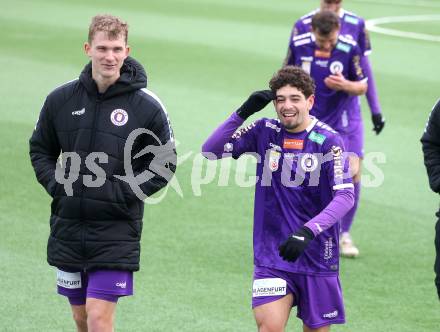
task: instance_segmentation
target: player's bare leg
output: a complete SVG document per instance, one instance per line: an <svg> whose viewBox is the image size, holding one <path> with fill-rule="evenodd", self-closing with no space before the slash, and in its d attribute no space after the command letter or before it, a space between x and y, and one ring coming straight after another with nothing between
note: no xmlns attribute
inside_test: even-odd
<svg viewBox="0 0 440 332"><path fill-rule="evenodd" d="M308 326L304 325L303 326L303 332L326 332L330 331L330 325L325 326L315 329L309 328Z"/></svg>
<svg viewBox="0 0 440 332"><path fill-rule="evenodd" d="M351 237L350 233L346 230L342 229L342 232L340 238L340 254L345 257L355 258L359 255L359 250L355 245ZM349 157L350 166L350 170L352 174L353 183L357 186L360 186L361 175L361 171L362 159L358 157L354 156ZM355 209L358 207L352 207Z"/></svg>
<svg viewBox="0 0 440 332"><path fill-rule="evenodd" d="M86 306L84 305L71 305L72 312L73 314L73 318L76 324L77 330L79 332L88 332L87 325L87 319Z"/></svg>
<svg viewBox="0 0 440 332"><path fill-rule="evenodd" d="M259 332L284 332L286 327L292 306L293 302L293 294L289 294L276 301L261 305L254 308L254 314L258 329Z"/></svg>
<svg viewBox="0 0 440 332"><path fill-rule="evenodd" d="M91 298L87 298L86 306L87 320L88 332L113 332L114 312L115 314L116 303L99 299Z"/></svg>

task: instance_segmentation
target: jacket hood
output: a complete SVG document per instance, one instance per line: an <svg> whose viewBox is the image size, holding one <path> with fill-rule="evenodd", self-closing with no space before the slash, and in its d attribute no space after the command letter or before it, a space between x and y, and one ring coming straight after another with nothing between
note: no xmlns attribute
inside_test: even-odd
<svg viewBox="0 0 440 332"><path fill-rule="evenodd" d="M120 71L120 77L114 84L110 86L104 94L104 98L108 98L117 95L140 89L147 87L147 75L142 65L132 57L126 57ZM84 68L80 75L79 79L89 93L96 95L98 95L98 89L96 84L92 77L92 65L90 61Z"/></svg>

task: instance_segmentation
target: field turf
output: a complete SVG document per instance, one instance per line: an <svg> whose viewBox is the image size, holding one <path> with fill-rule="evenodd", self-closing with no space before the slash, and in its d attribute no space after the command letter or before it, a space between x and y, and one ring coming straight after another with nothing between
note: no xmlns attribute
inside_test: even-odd
<svg viewBox="0 0 440 332"><path fill-rule="evenodd" d="M233 162L228 186L218 186L220 164L203 162L200 170L200 146L213 129L243 102L253 90L265 88L270 77L279 67L285 55L291 25L297 18L315 8L319 1L206 0L90 1L20 0L10 1L0 0L1 79L0 156L0 279L2 291L0 305L0 331L73 331L74 327L66 299L55 294L55 270L46 264L46 243L49 231L50 198L36 181L28 156L28 141L45 97L54 87L77 77L87 60L82 50L91 16L100 13L110 13L120 16L129 22L132 55L145 65L149 78L149 88L161 97L169 112L177 140L180 163L176 176L181 191L171 187L160 204L146 205L142 243L141 271L135 275L135 297L121 300L117 310L116 331L235 332L256 330L251 309L253 187L240 188L234 179L237 163ZM340 273L345 297L347 325L333 327L331 331L384 332L440 331L440 306L433 283L434 237L435 212L438 208L438 197L429 190L419 139L432 106L439 97L440 69L438 59L439 43L371 33L374 51L371 57L386 124L384 131L378 136L373 135L369 112L363 99L366 151L385 154L386 162L379 165L384 175L384 183L377 187L364 187L353 235L362 255L356 260L342 260ZM436 0L412 1L400 0L378 1L344 0L345 7L367 18L440 14L440 6ZM440 35L438 21L389 24L392 29ZM208 168L214 173L212 182L198 187L193 185L198 172L206 172ZM300 331L301 325L293 310L287 331ZM274 116L273 109L269 107L257 116ZM252 175L252 166L248 165L246 176ZM366 181L371 173L365 170Z"/></svg>

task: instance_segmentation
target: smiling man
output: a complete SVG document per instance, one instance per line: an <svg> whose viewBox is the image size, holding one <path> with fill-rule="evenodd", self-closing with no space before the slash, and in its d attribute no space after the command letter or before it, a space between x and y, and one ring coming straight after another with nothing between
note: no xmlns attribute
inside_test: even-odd
<svg viewBox="0 0 440 332"><path fill-rule="evenodd" d="M244 154L254 154L258 160L254 208L254 275L252 305L259 332L284 332L292 306L298 306L298 316L303 322L303 331L328 332L331 324L340 324L345 322L342 294L338 275L339 265L338 237L339 231L338 220L348 212L353 204L353 185L348 172L348 162L344 162L344 147L341 137L330 127L309 114L315 102L313 79L299 67L287 66L275 74L269 84L271 90L258 91L252 94L245 103L211 134L202 147L202 153L209 159L229 157L238 158ZM237 130L249 116L261 110L273 100L278 120L263 118L241 129Z"/></svg>
<svg viewBox="0 0 440 332"><path fill-rule="evenodd" d="M113 331L114 312L119 297L133 295L133 272L139 270L141 233L144 204L132 190L132 186L123 180L127 158L131 162L133 174L137 175L149 172L149 179L138 185L144 194L149 197L167 184L175 171L176 157L172 132L167 114L159 98L146 88L147 78L144 69L138 62L128 56L131 48L127 45L128 25L118 18L110 15L93 16L84 50L91 61L86 65L79 78L65 84L51 92L46 99L37 124L30 140L30 157L38 180L52 198L47 258L49 264L57 268L57 279L58 293L68 298L78 331ZM135 159L131 158L146 147L167 145L169 163L163 165L166 172L157 172L157 162L150 153ZM124 156L124 147L133 131L139 129L153 134L136 136L130 156ZM69 190L59 182L66 174L77 179ZM65 167L61 176L57 176L59 169L57 162L61 152Z"/></svg>

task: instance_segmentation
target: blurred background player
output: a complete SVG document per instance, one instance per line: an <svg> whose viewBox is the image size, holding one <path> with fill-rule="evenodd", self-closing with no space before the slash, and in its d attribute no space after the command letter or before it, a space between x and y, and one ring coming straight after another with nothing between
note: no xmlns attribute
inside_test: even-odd
<svg viewBox="0 0 440 332"><path fill-rule="evenodd" d="M421 139L424 157L424 161L427 171L430 186L433 191L440 194L440 99L433 108L424 133ZM434 267L435 275L435 283L439 300L440 298L440 210L435 214L438 218L435 229L435 243L436 255Z"/></svg>
<svg viewBox="0 0 440 332"><path fill-rule="evenodd" d="M349 257L355 257L359 255L359 250L354 244L349 233L359 199L360 187L360 159L363 155L363 129L361 120L351 121L349 113L359 113L359 100L357 96L364 94L368 89L365 63L362 52L355 41L340 35L340 19L333 11L319 10L311 19L312 31L295 36L290 42L288 56L286 64L300 66L314 78L316 85L316 99L311 114L329 125L341 134L347 151L353 153L350 157L350 166L355 187L355 204L352 210L341 220L341 255Z"/></svg>
<svg viewBox="0 0 440 332"><path fill-rule="evenodd" d="M382 131L385 122L382 116L373 74L368 56L372 52L370 38L366 28L364 19L354 13L347 11L342 8L342 0L321 0L319 8L302 17L295 23L291 33L290 40L301 34L312 32L311 22L313 15L322 10L327 10L335 12L340 17L340 35L356 41L364 56L366 76L369 77L369 82L366 96L372 116L373 130L378 134ZM352 121L361 121L360 104L358 100L358 108L351 110L348 118ZM290 57L288 53L286 60Z"/></svg>
<svg viewBox="0 0 440 332"><path fill-rule="evenodd" d="M348 170L348 162L343 162L343 142L339 134L309 114L314 102L314 84L312 78L299 67L287 66L277 72L269 83L271 91L259 91L252 94L245 103L214 131L204 144L202 150L205 157L213 159L231 156L237 158L246 153L256 154L258 159L257 180L255 189L253 246L254 250L254 276L252 306L259 332L284 332L292 306L298 306L297 316L303 321L303 331L328 332L331 324L341 324L345 322L343 299L338 275L339 265L338 239L340 218L351 209L354 201L353 186L351 176L343 176ZM236 131L249 116L261 110L273 99L278 119L261 119L244 128ZM327 156L326 162L319 158L323 155Z"/></svg>

